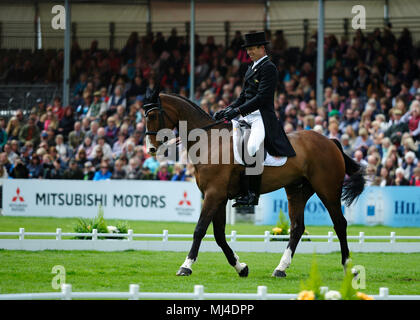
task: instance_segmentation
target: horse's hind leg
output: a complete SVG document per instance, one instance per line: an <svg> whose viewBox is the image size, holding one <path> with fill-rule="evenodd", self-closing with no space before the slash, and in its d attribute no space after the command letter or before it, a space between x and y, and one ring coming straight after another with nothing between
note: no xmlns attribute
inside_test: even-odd
<svg viewBox="0 0 420 320"><path fill-rule="evenodd" d="M215 239L217 243L224 253L230 265L233 266L238 273L242 277L248 277L248 266L244 263L239 263L239 258L233 251L228 244L226 240L225 232L226 218L226 200L225 202L225 206L218 212L214 215L213 220L213 226Z"/></svg>
<svg viewBox="0 0 420 320"><path fill-rule="evenodd" d="M331 202L325 201L321 199L329 212L331 218L334 226L334 229L340 242L340 245L342 257L342 264L345 270L349 257L349 251L347 239L347 222L342 212L341 207L341 201L338 199Z"/></svg>
<svg viewBox="0 0 420 320"><path fill-rule="evenodd" d="M342 212L341 207L341 187L336 190L332 190L326 187L319 190L315 189L317 194L327 209L329 213L334 226L334 229L340 242L341 251L342 257L342 264L344 268L345 268L349 258L349 251L347 239L347 222Z"/></svg>
<svg viewBox="0 0 420 320"><path fill-rule="evenodd" d="M314 192L309 182L307 181L298 184L285 187L288 199L289 214L290 222L290 236L288 244L279 264L275 269L272 276L277 277L285 277L286 275L285 270L289 267L299 241L305 229L304 220L304 209L307 201L312 196Z"/></svg>

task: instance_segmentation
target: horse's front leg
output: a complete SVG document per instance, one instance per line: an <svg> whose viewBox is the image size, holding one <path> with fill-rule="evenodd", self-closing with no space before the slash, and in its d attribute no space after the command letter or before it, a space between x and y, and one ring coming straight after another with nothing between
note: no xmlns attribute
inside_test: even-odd
<svg viewBox="0 0 420 320"><path fill-rule="evenodd" d="M205 235L209 225L213 219L214 215L219 211L221 206L225 205L225 196L220 194L220 191L213 190L205 193L204 201L203 206L199 220L195 228L193 239L193 243L190 251L187 257L184 262L181 266L176 274L178 276L189 276L192 272L192 264L196 261L198 254L199 248L202 240Z"/></svg>

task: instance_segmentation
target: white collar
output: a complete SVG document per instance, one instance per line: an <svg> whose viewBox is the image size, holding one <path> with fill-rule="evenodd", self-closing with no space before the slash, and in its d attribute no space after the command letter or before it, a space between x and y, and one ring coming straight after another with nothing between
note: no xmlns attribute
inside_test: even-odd
<svg viewBox="0 0 420 320"><path fill-rule="evenodd" d="M252 68L253 68L265 58L268 56L266 55L264 56L255 62L253 64Z"/></svg>

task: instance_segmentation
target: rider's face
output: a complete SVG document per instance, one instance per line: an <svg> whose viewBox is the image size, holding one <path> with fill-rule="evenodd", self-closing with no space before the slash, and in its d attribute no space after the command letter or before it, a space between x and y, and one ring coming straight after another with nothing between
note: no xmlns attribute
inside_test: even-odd
<svg viewBox="0 0 420 320"><path fill-rule="evenodd" d="M265 55L265 50L264 46L251 46L253 47L248 47L246 48L247 52L250 57L252 61L257 61Z"/></svg>

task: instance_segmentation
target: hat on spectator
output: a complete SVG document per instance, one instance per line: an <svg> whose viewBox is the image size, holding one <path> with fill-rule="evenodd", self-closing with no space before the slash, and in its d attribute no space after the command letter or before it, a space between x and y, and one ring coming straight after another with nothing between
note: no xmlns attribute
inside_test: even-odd
<svg viewBox="0 0 420 320"><path fill-rule="evenodd" d="M330 117L338 115L340 115L340 112L338 110L334 109L330 111L328 115Z"/></svg>
<svg viewBox="0 0 420 320"><path fill-rule="evenodd" d="M143 101L144 99L144 95L137 95L136 100L139 101Z"/></svg>
<svg viewBox="0 0 420 320"><path fill-rule="evenodd" d="M85 162L84 166L87 167L92 167L92 162L88 161L86 162Z"/></svg>
<svg viewBox="0 0 420 320"><path fill-rule="evenodd" d="M402 111L401 110L397 108L393 108L392 111L394 115L402 115Z"/></svg>
<svg viewBox="0 0 420 320"><path fill-rule="evenodd" d="M36 101L36 103L39 103L43 102L42 98L38 98Z"/></svg>
<svg viewBox="0 0 420 320"><path fill-rule="evenodd" d="M100 97L101 96L101 92L99 91L95 91L94 94L94 96L99 96Z"/></svg>
<svg viewBox="0 0 420 320"><path fill-rule="evenodd" d="M48 133L46 131L42 131L41 136L42 137L48 137Z"/></svg>

